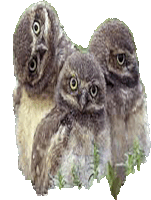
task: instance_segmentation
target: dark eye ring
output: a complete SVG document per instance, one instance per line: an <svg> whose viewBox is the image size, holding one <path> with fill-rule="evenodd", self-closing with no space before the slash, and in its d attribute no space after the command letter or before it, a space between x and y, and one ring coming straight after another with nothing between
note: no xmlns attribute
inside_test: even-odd
<svg viewBox="0 0 151 200"><path fill-rule="evenodd" d="M76 90L78 86L78 83L76 78L72 77L70 80L70 87L72 90Z"/></svg>
<svg viewBox="0 0 151 200"><path fill-rule="evenodd" d="M28 65L29 70L31 73L35 72L35 71L37 67L37 63L35 59L32 59L29 63L29 67Z"/></svg>
<svg viewBox="0 0 151 200"><path fill-rule="evenodd" d="M118 65L123 65L125 60L125 54L117 54L117 62L120 64Z"/></svg>
<svg viewBox="0 0 151 200"><path fill-rule="evenodd" d="M33 26L33 30L36 35L38 35L40 32L40 23L38 21L34 21Z"/></svg>
<svg viewBox="0 0 151 200"><path fill-rule="evenodd" d="M98 87L96 85L92 85L90 88L90 93L93 98L96 97L96 96L98 92Z"/></svg>

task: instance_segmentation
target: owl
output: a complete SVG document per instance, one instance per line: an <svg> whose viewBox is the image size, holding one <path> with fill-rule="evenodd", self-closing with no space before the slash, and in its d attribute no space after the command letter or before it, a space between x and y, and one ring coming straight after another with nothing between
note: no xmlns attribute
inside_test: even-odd
<svg viewBox="0 0 151 200"><path fill-rule="evenodd" d="M128 154L133 154L133 146L136 140L139 142L139 146L146 156L148 156L150 149L149 129L148 127L146 105L145 94L143 85L140 79L139 70L139 65L136 53L136 48L132 34L128 27L122 22L116 19L111 19L104 22L94 33L91 39L89 46L89 52L93 54L96 58L102 68L105 78L107 90L107 99L106 97L107 105L107 113L109 117L110 121L111 131L110 129L111 141L112 163L117 173L117 175L120 179L123 183L125 179L125 161L127 160Z"/></svg>
<svg viewBox="0 0 151 200"><path fill-rule="evenodd" d="M35 133L32 151L31 169L32 175L32 182L37 194L43 195L47 193L49 187L52 188L57 185L57 181L58 173L61 173L65 183L64 187L73 187L76 183L80 187L82 184L86 188L90 188L95 173L97 173L100 178L105 174L107 162L110 160L110 136L109 121L106 114L106 93L105 80L103 74L99 65L92 55L85 53L76 52L67 58L67 59L59 75L56 90L55 99L56 105L45 118L43 118L37 128ZM97 147L98 164L96 166L94 159L94 148Z"/></svg>
<svg viewBox="0 0 151 200"><path fill-rule="evenodd" d="M19 167L23 172L26 178L26 179L30 179L30 166L33 138L36 128L38 124L45 115L50 111L54 104L54 91L56 86L58 75L66 59L74 50L73 44L67 37L60 25L59 20L55 11L52 7L45 3L39 3L33 5L28 9L24 13L21 18L16 28L13 38L14 69L18 84L16 89L14 91L13 97L15 113L17 117L16 122L16 126L17 142L19 149Z"/></svg>

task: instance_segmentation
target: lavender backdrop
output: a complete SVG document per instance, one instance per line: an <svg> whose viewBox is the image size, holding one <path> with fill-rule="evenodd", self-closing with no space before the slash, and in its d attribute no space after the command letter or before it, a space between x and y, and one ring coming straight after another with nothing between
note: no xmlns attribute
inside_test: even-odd
<svg viewBox="0 0 151 200"><path fill-rule="evenodd" d="M66 32L73 42L86 48L93 33L100 23L101 23L108 18L117 18L125 22L129 27L134 35L140 67L140 75L144 83L147 95L149 121L151 124L151 102L150 79L151 37L151 14L150 10L151 4L150 0L136 1L115 1L98 1L78 0L74 1L68 0L48 0L57 11L61 22L64 26ZM33 189L30 181L27 181L18 169L18 150L16 145L15 126L15 119L13 111L13 104L12 93L16 83L14 75L13 56L13 34L19 18L26 8L38 1L34 0L19 1L15 0L2 1L0 14L1 24L1 57L2 61L1 66L1 77L0 82L2 94L1 97L1 125L0 154L1 159L0 163L1 199L31 199L33 200L37 198L36 193ZM141 164L141 171L136 171L134 175L130 174L127 178L125 185L121 189L118 199L135 199L139 200L146 199L150 199L151 193L151 153L146 164ZM99 184L95 181L90 190L86 190L83 188L80 190L76 187L72 189L50 190L47 197L40 197L38 198L61 199L89 199L91 200L95 198L113 200L106 177ZM6 106L2 106L3 103Z"/></svg>

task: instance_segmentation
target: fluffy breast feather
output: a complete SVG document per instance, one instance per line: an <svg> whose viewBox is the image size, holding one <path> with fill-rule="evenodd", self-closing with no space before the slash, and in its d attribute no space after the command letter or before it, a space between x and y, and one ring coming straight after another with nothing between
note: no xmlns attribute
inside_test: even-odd
<svg viewBox="0 0 151 200"><path fill-rule="evenodd" d="M17 131L17 145L18 143L20 157L19 166L23 171L24 175L27 177L29 176L31 157L32 147L33 141L33 137L37 126L43 117L52 109L53 105L53 100L51 99L33 99L29 97L24 88L23 88L22 92L22 96L20 101L20 105L18 110L18 114Z"/></svg>
<svg viewBox="0 0 151 200"><path fill-rule="evenodd" d="M128 146L129 151L131 151L133 146L134 141L137 140L138 140L140 147L144 152L146 157L147 156L149 155L151 145L149 135L150 130L149 129L148 118L147 113L146 102L145 98L142 97L141 101L138 101L135 107L134 109L133 107L132 113L127 117L126 122L126 127Z"/></svg>
<svg viewBox="0 0 151 200"><path fill-rule="evenodd" d="M73 187L74 185L74 181L75 175L78 180L79 180L79 184L81 183L86 188L90 188L92 184L94 173L94 152L95 136L92 130L93 129L88 129L87 127L79 125L77 122L74 122L72 128L71 132L68 134L66 133L67 129L66 128L62 129L60 126L59 130L62 132L58 131L58 132L51 141L51 148L49 148L49 151L52 155L52 149L56 149L54 147L59 144L60 149L61 147L60 143L62 140L63 142L62 136L65 137L65 135L69 135L67 138L68 142L66 147L62 149L63 154L61 158L60 166L57 171L57 172L61 173L65 182L65 186L63 187ZM108 132L104 131L106 132L101 132L97 142L101 143L101 144L98 150L99 151L100 159L100 163L97 170L98 170L98 177L99 179L102 175L103 177L106 170L106 165L107 163L110 159L110 142L105 140L104 139L104 135L105 133L109 135L109 130ZM58 173L55 175L54 182L55 180L54 185L58 185ZM57 134L61 138L58 140ZM60 141L58 144L57 141Z"/></svg>

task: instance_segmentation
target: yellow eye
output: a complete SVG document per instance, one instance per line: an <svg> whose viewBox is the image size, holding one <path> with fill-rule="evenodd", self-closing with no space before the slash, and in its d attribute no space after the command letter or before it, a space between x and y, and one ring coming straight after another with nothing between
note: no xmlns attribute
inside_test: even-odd
<svg viewBox="0 0 151 200"><path fill-rule="evenodd" d="M117 54L117 62L120 64L118 65L123 65L125 60L125 54Z"/></svg>
<svg viewBox="0 0 151 200"><path fill-rule="evenodd" d="M33 23L33 30L36 35L38 35L40 32L40 23L36 21Z"/></svg>
<svg viewBox="0 0 151 200"><path fill-rule="evenodd" d="M70 87L72 90L76 90L78 85L77 79L73 77L72 77L70 81Z"/></svg>

